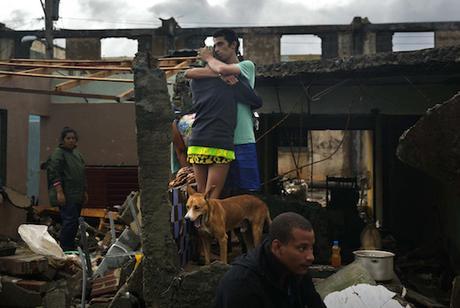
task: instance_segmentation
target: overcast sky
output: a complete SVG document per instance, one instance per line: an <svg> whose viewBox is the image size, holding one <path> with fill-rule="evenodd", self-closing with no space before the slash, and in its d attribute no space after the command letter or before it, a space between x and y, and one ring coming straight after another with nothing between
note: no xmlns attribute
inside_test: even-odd
<svg viewBox="0 0 460 308"><path fill-rule="evenodd" d="M460 21L460 0L282 0L152 0L148 1L138 0L60 0L60 18L55 24L55 28L80 29L131 28L151 28L160 26L159 18L175 17L181 27L213 26L217 27L327 24L348 24L356 16L368 17L372 23L428 21ZM3 5L0 11L0 21L12 29L40 29L44 27L43 15L40 0L2 0L8 3ZM320 53L320 40L311 36L305 37L282 37L282 54ZM416 34L396 35L394 39L395 49L399 50L432 47L433 35L429 33L420 33ZM138 43L125 39L104 39L102 43L102 56L133 56Z"/></svg>

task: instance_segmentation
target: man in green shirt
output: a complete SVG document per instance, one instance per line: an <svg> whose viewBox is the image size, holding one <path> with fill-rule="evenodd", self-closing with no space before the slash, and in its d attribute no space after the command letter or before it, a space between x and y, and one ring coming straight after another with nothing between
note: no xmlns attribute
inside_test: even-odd
<svg viewBox="0 0 460 308"><path fill-rule="evenodd" d="M237 108L237 122L234 134L234 140L236 160L232 162L228 178L228 182L232 189L233 193L241 193L245 192L258 191L260 187L260 179L258 165L251 107L238 101ZM223 29L213 33L214 45L213 51L203 47L199 52L201 59L207 62L210 69L214 72L222 76L229 83L236 82L235 76L242 75L249 80L250 85L254 88L255 78L255 67L253 62L246 60L240 62L238 58L239 41L235 32L228 29Z"/></svg>

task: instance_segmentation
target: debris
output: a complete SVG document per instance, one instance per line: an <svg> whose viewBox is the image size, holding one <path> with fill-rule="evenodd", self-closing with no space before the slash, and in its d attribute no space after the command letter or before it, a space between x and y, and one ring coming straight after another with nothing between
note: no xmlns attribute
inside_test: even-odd
<svg viewBox="0 0 460 308"><path fill-rule="evenodd" d="M446 306L439 303L434 300L427 297L413 290L406 288L407 292L405 298L411 301L422 305L426 307L436 308L437 307L446 307Z"/></svg>
<svg viewBox="0 0 460 308"><path fill-rule="evenodd" d="M111 271L107 272L102 276L94 279L92 285L91 297L98 297L102 295L113 294L119 289L121 269L116 269Z"/></svg>
<svg viewBox="0 0 460 308"><path fill-rule="evenodd" d="M195 176L192 167L182 167L177 173L175 177L171 182L170 180L169 185L168 185L170 189L173 188L182 186L186 184L190 184L195 183Z"/></svg>
<svg viewBox="0 0 460 308"><path fill-rule="evenodd" d="M7 256L14 255L17 247L16 243L7 238L3 239L0 238L0 256Z"/></svg>
<svg viewBox="0 0 460 308"><path fill-rule="evenodd" d="M437 105L427 111L426 115L421 118L414 126L409 129L401 136L397 152L399 159L415 168L419 169L436 178L444 182L456 185L460 184L460 160L458 160L458 154L460 151L460 146L457 133L460 127L460 121L458 121L460 114L460 92L442 104Z"/></svg>
<svg viewBox="0 0 460 308"><path fill-rule="evenodd" d="M324 302L328 308L339 308L343 307L358 308L376 307L389 308L397 308L404 307L397 301L393 299L396 295L396 293L390 291L381 285L358 284L349 287L341 291L332 292L325 297Z"/></svg>
<svg viewBox="0 0 460 308"><path fill-rule="evenodd" d="M15 277L1 276L0 278L2 286L2 289L0 293L0 302L3 307L36 307L42 305L42 297L39 292L35 291L28 290L16 284L19 279Z"/></svg>
<svg viewBox="0 0 460 308"><path fill-rule="evenodd" d="M371 277L370 273L360 264L356 262L354 262L344 267L336 273L327 278L316 285L316 289L320 295L323 299L329 294L333 292L341 291L351 286L358 284L363 284L374 285L376 284L375 280Z"/></svg>
<svg viewBox="0 0 460 308"><path fill-rule="evenodd" d="M139 247L140 243L140 237L130 229L126 228L120 236L112 246L111 246L103 260L96 271L93 276L94 278L103 276L106 271L110 269L114 269L120 267L135 255L134 251Z"/></svg>
<svg viewBox="0 0 460 308"><path fill-rule="evenodd" d="M59 259L65 258L65 255L62 249L53 237L51 237L47 230L48 226L42 225L23 224L19 226L18 231L21 237L26 243L32 251L40 255L53 257Z"/></svg>
<svg viewBox="0 0 460 308"><path fill-rule="evenodd" d="M450 308L456 308L460 307L460 276L457 276L453 281L452 286L451 299Z"/></svg>
<svg viewBox="0 0 460 308"><path fill-rule="evenodd" d="M40 274L45 272L48 268L48 260L44 257L40 255L32 254L21 254L19 255L14 255L10 256L0 257L0 271L6 273L10 275L27 275Z"/></svg>

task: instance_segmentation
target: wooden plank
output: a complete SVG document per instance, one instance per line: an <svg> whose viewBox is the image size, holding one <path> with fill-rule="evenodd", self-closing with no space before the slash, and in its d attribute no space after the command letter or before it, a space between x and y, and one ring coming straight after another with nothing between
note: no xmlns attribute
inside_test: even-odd
<svg viewBox="0 0 460 308"><path fill-rule="evenodd" d="M84 217L99 218L108 218L108 210L104 208L82 208L80 215ZM52 213L57 214L59 213L59 207L48 207L42 206L37 212L39 215L44 212ZM114 220L116 220L119 218L119 214L117 212L113 212L112 211Z"/></svg>
<svg viewBox="0 0 460 308"><path fill-rule="evenodd" d="M197 56L193 56L191 57L179 57L163 58L158 58L159 61L163 61L178 60L182 61L187 60L195 60L199 58Z"/></svg>
<svg viewBox="0 0 460 308"><path fill-rule="evenodd" d="M33 68L35 69L31 69L22 71L22 72L29 73L37 73L46 72L49 70L46 68ZM0 75L0 78L11 78L11 75Z"/></svg>
<svg viewBox="0 0 460 308"><path fill-rule="evenodd" d="M130 89L129 89L126 91L122 93L117 96L119 100L120 101L125 100L131 98L134 92L134 87Z"/></svg>
<svg viewBox="0 0 460 308"><path fill-rule="evenodd" d="M32 280L21 279L16 282L16 285L29 290L36 291L42 293L46 291L47 289L48 282L44 281L34 280Z"/></svg>
<svg viewBox="0 0 460 308"><path fill-rule="evenodd" d="M9 59L9 62L20 63L20 62L29 63L74 63L83 64L87 63L90 64L95 65L99 64L106 65L110 63L116 65L126 65L131 66L132 62L131 60L112 61L102 60L78 60L64 59L60 60L56 59Z"/></svg>
<svg viewBox="0 0 460 308"><path fill-rule="evenodd" d="M82 80L101 81L114 82L131 83L134 81L131 79L127 79L105 78L94 77L72 76L51 75L47 74L37 74L18 72L0 71L0 74L17 76L30 77L61 79L78 80Z"/></svg>
<svg viewBox="0 0 460 308"><path fill-rule="evenodd" d="M176 66L169 66L167 67L159 67L160 69L165 71L174 70L176 69L177 70L175 67ZM191 67L187 65L187 66L182 67L181 70L182 70L190 68Z"/></svg>
<svg viewBox="0 0 460 308"><path fill-rule="evenodd" d="M47 64L42 64L30 63L26 64L22 63L16 63L0 62L0 66L13 67L23 67L46 68L55 68L73 70L98 70L105 69L103 70L121 71L125 71L130 72L132 71L131 67L109 66L102 67L100 66L83 66L69 65L65 65L60 63L59 65Z"/></svg>
<svg viewBox="0 0 460 308"><path fill-rule="evenodd" d="M31 89L27 88L9 87L0 87L0 91L8 92L27 93L37 94L61 96L72 97L91 98L96 99L113 100L119 102L118 98L117 96L97 94L87 93L79 93L59 91L47 90Z"/></svg>
<svg viewBox="0 0 460 308"><path fill-rule="evenodd" d="M84 84L91 82L90 80L70 80L72 81L67 81L56 85L55 88L56 91L64 91L75 87ZM85 77L106 77L114 74L113 73L112 71L101 71L89 75Z"/></svg>
<svg viewBox="0 0 460 308"><path fill-rule="evenodd" d="M173 67L174 68L166 72L166 78L168 78L175 74L178 70L185 69L189 67L189 64L187 60L186 60Z"/></svg>

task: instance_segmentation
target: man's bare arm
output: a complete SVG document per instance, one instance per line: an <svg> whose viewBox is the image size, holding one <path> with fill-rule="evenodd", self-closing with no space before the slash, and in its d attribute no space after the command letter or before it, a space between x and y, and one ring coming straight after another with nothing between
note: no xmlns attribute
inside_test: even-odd
<svg viewBox="0 0 460 308"><path fill-rule="evenodd" d="M219 74L215 72L208 67L203 67L205 68L195 68L189 69L185 71L185 77L187 78L194 79L198 79L215 77L219 77Z"/></svg>
<svg viewBox="0 0 460 308"><path fill-rule="evenodd" d="M228 64L221 61L215 58L214 57L211 51L207 48L201 48L199 51L199 56L202 60L206 61L211 70L217 73L225 76L228 75L239 75L241 71L239 66L235 64Z"/></svg>

